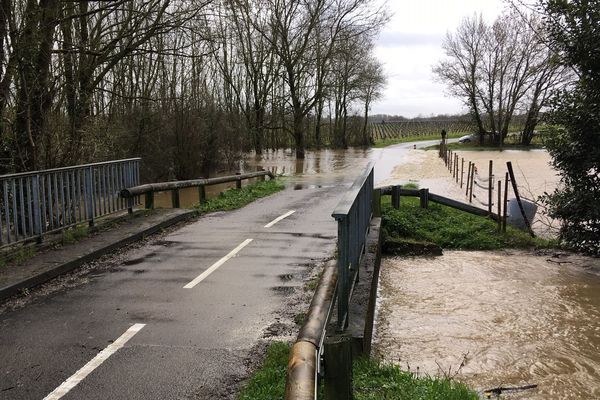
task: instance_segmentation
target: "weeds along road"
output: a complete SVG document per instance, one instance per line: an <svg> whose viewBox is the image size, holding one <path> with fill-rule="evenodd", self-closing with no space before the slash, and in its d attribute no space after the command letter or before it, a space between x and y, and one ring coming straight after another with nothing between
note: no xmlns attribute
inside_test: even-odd
<svg viewBox="0 0 600 400"><path fill-rule="evenodd" d="M126 251L118 265L91 271L86 282L39 298L23 307L0 315L0 399L132 399L233 398L240 381L248 375L248 359L263 338L281 333L278 320L293 318L289 311L291 295L304 284L302 279L308 267L333 255L336 237L336 225L331 213L348 184L339 183L328 187L287 190L257 201L239 210L205 216L163 237L151 240L146 245Z"/></svg>

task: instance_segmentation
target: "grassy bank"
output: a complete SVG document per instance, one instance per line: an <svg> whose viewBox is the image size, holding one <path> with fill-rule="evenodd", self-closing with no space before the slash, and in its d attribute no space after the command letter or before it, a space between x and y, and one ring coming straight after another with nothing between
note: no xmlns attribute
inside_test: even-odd
<svg viewBox="0 0 600 400"><path fill-rule="evenodd" d="M380 363L374 360L365 358L354 361L354 400L378 400L382 399L401 400L435 399L454 400L478 400L479 396L465 385L450 379L426 376L418 376L411 372L401 370L398 366Z"/></svg>
<svg viewBox="0 0 600 400"><path fill-rule="evenodd" d="M240 208L260 198L268 196L284 189L283 183L277 179L256 183L237 189L230 189L221 193L220 195L201 204L195 205L194 209L201 213L231 210Z"/></svg>
<svg viewBox="0 0 600 400"><path fill-rule="evenodd" d="M274 342L268 347L265 359L262 366L252 375L238 396L238 400L265 400L282 399L284 398L288 356L290 348L289 344L281 342Z"/></svg>
<svg viewBox="0 0 600 400"><path fill-rule="evenodd" d="M384 196L382 203L382 222L384 233L388 235L387 240L403 240L427 242L435 244L446 249L481 250L489 250L507 248L556 247L556 242L538 238L532 238L525 232L508 226L506 234L498 232L496 222L490 219L469 214L455 209L430 202L428 210L419 207L419 199L414 198L402 197L400 209L396 210L390 205L390 196Z"/></svg>
<svg viewBox="0 0 600 400"><path fill-rule="evenodd" d="M431 377L419 377L410 372L400 370L398 366L382 364L376 361L368 359L360 359L355 361L353 366L354 382L354 400L377 400L381 399L406 400L434 399L461 400L478 399L477 395L464 385L448 379ZM283 399L285 388L286 373L288 354L290 346L286 343L274 342L269 346L263 366L251 377L239 395L238 400L270 400Z"/></svg>
<svg viewBox="0 0 600 400"><path fill-rule="evenodd" d="M389 138L376 140L374 145L371 147L376 148L381 148L396 144L410 142L414 142L432 140L441 140L440 132L427 135L412 136L396 138ZM448 134L448 138L458 138L465 135L461 133L452 133Z"/></svg>

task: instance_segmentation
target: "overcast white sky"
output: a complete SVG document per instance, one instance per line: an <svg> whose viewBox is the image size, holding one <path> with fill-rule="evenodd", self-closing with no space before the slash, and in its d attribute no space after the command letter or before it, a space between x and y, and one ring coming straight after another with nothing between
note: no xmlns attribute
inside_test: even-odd
<svg viewBox="0 0 600 400"><path fill-rule="evenodd" d="M388 0L388 8L394 15L389 23L380 35L375 54L384 64L388 82L383 98L372 105L371 114L387 114L414 117L420 115L427 116L431 114L452 114L464 111L461 101L447 96L445 86L433 80L432 66L443 57L442 42L447 31L454 32L462 19L475 13L481 13L487 21L493 21L505 7L503 0Z"/></svg>

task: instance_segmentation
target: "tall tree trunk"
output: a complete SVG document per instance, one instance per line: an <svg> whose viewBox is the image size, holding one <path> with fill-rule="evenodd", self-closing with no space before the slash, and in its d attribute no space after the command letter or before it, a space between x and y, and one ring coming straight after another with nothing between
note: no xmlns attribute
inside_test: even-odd
<svg viewBox="0 0 600 400"><path fill-rule="evenodd" d="M19 41L21 47L19 57L19 78L17 94L17 104L15 125L16 131L16 143L19 162L17 166L17 171L25 171L37 169L38 164L36 143L39 143L45 132L46 115L51 105L51 94L49 84L49 77L51 57L54 35L54 30L58 22L56 18L59 4L58 0L41 0L38 6L37 1L29 0L26 6L26 12L24 20L25 27Z"/></svg>
<svg viewBox="0 0 600 400"><path fill-rule="evenodd" d="M298 110L294 109L293 126L293 135L295 143L295 151L297 159L304 159L305 157L304 128L303 124L304 120L303 114Z"/></svg>

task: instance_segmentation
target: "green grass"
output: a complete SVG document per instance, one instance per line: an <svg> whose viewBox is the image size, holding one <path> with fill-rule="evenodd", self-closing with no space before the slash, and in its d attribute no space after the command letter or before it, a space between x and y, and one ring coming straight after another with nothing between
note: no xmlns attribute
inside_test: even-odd
<svg viewBox="0 0 600 400"><path fill-rule="evenodd" d="M424 141L431 140L441 140L440 133L431 133L433 134L415 136L411 136L395 138L389 138L376 140L374 145L371 147L376 148L381 148L396 144L410 142ZM451 133L446 137L451 138L458 138L465 135L462 133Z"/></svg>
<svg viewBox="0 0 600 400"><path fill-rule="evenodd" d="M394 365L387 365L371 359L362 358L354 361L353 368L354 394L355 400L378 400L382 399L399 400L438 400L478 400L477 394L464 385L449 379L424 376L420 377L410 372L404 371ZM290 345L282 342L273 342L268 348L265 360L260 369L256 371L246 384L238 396L238 400L275 400L284 398L288 356Z"/></svg>
<svg viewBox="0 0 600 400"><path fill-rule="evenodd" d="M240 393L238 397L239 400L268 400L283 399L284 397L288 356L290 348L289 344L281 342L272 342L268 348L265 360L262 366L254 373Z"/></svg>
<svg viewBox="0 0 600 400"><path fill-rule="evenodd" d="M402 187L404 189L409 189L418 190L419 188L419 184L415 182L408 182L410 183L403 184Z"/></svg>
<svg viewBox="0 0 600 400"><path fill-rule="evenodd" d="M505 248L529 248L534 247L543 248L558 247L556 242L538 238L531 238L526 232L507 226L507 233L498 232L496 222L488 218L477 216L445 206L429 202L429 209L420 208L418 199L414 198L402 197L400 209L396 210L391 207L389 195L382 198L382 226L390 237L401 239L409 239L433 243L446 249L481 250L489 250Z"/></svg>
<svg viewBox="0 0 600 400"><path fill-rule="evenodd" d="M32 246L26 245L21 245L12 255L12 263L19 265L23 264L26 261L33 257L36 253L36 249Z"/></svg>
<svg viewBox="0 0 600 400"><path fill-rule="evenodd" d="M68 229L62 232L62 245L68 244L72 244L80 240L85 237L89 234L89 228L86 226L78 226L71 229Z"/></svg>
<svg viewBox="0 0 600 400"><path fill-rule="evenodd" d="M391 364L384 364L371 359L364 358L354 361L354 400L378 400L382 399L395 400L478 400L478 394L465 385L450 379L425 376L420 377L411 372L401 370L398 366Z"/></svg>
<svg viewBox="0 0 600 400"><path fill-rule="evenodd" d="M205 202L193 207L200 213L205 213L210 212L231 210L243 207L257 199L268 196L279 191L284 189L284 185L277 179L262 182L258 182L244 187L240 189L231 189L221 193L217 198L210 199Z"/></svg>

